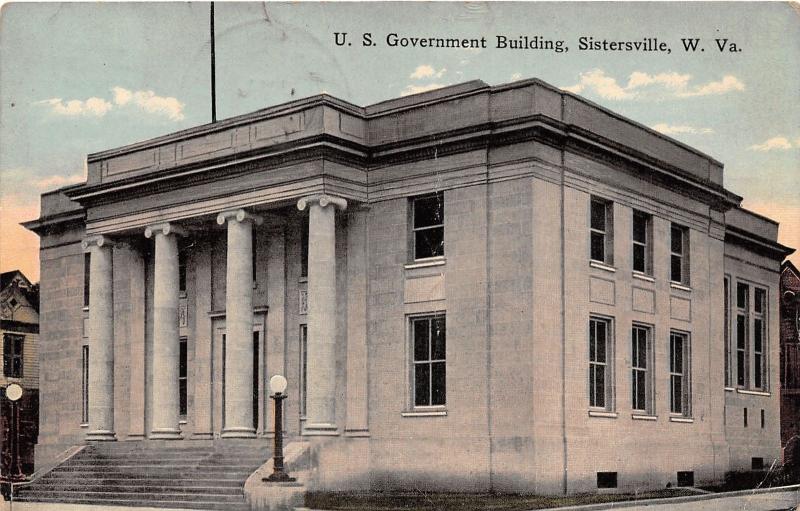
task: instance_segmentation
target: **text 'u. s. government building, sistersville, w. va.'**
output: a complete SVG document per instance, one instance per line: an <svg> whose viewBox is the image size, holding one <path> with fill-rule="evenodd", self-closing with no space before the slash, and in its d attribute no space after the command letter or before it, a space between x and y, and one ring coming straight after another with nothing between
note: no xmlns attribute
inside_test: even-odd
<svg viewBox="0 0 800 511"><path fill-rule="evenodd" d="M284 414L287 462L306 489L428 489L558 494L721 481L726 472L768 466L780 456L778 370L778 288L780 263L792 250L777 243L777 223L740 208L741 198L723 187L723 165L712 158L579 97L534 79L495 87L476 81L362 107L323 94L88 156L88 181L42 195L41 217L25 225L41 236L41 423L36 462L47 465L66 449L89 443L96 454L158 446L163 453L252 448L254 468L267 460L273 421L267 381L277 373L289 379Z"/></svg>

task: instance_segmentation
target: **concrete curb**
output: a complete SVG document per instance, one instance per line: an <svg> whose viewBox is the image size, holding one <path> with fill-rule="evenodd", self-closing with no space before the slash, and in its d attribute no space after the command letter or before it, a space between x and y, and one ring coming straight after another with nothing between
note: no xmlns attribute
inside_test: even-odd
<svg viewBox="0 0 800 511"><path fill-rule="evenodd" d="M687 504L726 499L740 499L750 497L757 497L772 494L785 494L789 498L794 497L794 505L800 504L800 484L790 486L736 491L721 493L711 493L699 495L640 500L634 500L572 506L548 508L535 511L591 511L611 509L636 508L651 508L664 505L672 507L682 504ZM729 509L738 509L735 507L725 507Z"/></svg>

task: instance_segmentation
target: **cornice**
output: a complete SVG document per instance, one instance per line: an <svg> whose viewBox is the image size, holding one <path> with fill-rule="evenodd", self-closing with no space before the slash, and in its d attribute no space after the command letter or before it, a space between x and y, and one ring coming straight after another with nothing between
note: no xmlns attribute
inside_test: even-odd
<svg viewBox="0 0 800 511"><path fill-rule="evenodd" d="M725 242L737 245L758 254L766 256L777 261L782 261L787 256L795 252L794 248L788 247L781 244L776 241L770 240L731 225L727 225L725 229Z"/></svg>
<svg viewBox="0 0 800 511"><path fill-rule="evenodd" d="M34 220L23 222L20 224L25 228L38 234L40 234L49 227L73 223L80 224L84 222L86 218L86 214L85 210L75 210L53 215L44 216Z"/></svg>

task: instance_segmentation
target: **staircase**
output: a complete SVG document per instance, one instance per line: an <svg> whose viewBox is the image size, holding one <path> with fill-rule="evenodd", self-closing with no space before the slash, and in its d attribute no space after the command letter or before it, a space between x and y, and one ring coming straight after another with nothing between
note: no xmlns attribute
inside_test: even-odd
<svg viewBox="0 0 800 511"><path fill-rule="evenodd" d="M244 441L237 443L223 441L213 445L209 442L201 446L176 445L176 442L113 442L92 444L29 485L18 487L15 501L191 509L249 511L250 507L245 501L244 484L248 477L271 456L264 441Z"/></svg>

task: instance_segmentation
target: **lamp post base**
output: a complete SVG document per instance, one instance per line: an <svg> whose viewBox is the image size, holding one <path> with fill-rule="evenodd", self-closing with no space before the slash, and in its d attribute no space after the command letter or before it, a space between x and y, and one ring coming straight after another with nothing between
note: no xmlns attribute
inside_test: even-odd
<svg viewBox="0 0 800 511"><path fill-rule="evenodd" d="M296 481L296 478L290 476L286 473L282 471L277 471L277 470L266 478L262 478L262 481L267 482L292 482Z"/></svg>

